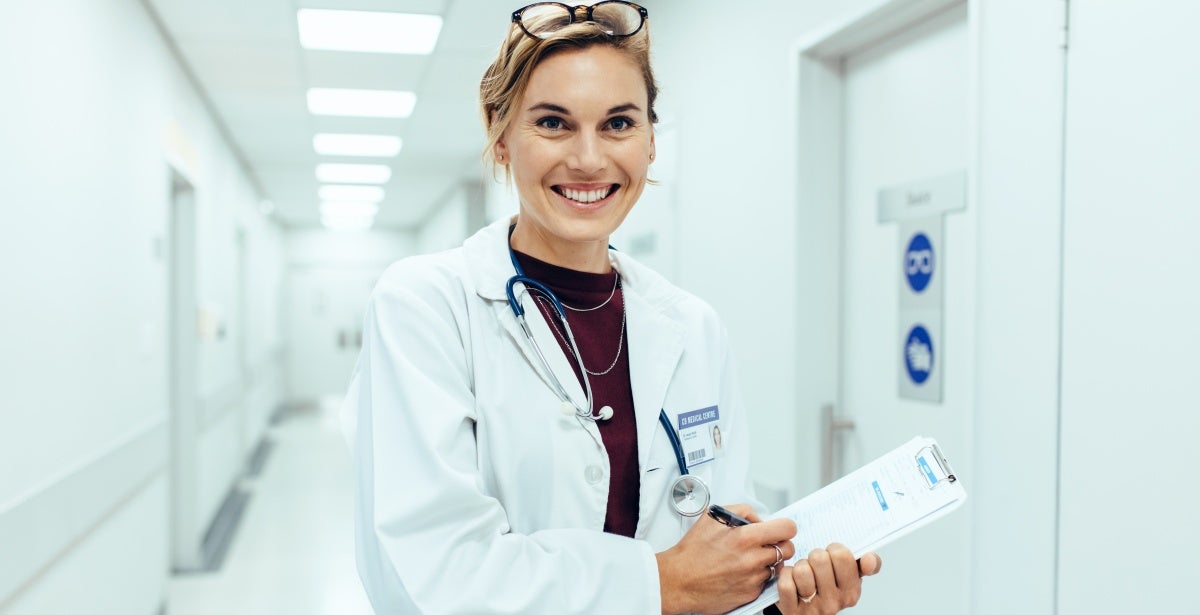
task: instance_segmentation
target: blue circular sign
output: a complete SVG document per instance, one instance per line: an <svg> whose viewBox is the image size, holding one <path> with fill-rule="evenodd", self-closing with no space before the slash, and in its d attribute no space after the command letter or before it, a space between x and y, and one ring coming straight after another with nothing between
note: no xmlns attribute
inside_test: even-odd
<svg viewBox="0 0 1200 615"><path fill-rule="evenodd" d="M915 384L920 385L924 384L932 373L934 362L934 349L931 337L925 327L919 324L912 327L907 337L904 349L904 356L906 368L909 377Z"/></svg>
<svg viewBox="0 0 1200 615"><path fill-rule="evenodd" d="M934 274L935 258L933 247L929 239L924 233L919 232L910 239L904 258L903 268L910 288L917 293L923 292L927 287Z"/></svg>

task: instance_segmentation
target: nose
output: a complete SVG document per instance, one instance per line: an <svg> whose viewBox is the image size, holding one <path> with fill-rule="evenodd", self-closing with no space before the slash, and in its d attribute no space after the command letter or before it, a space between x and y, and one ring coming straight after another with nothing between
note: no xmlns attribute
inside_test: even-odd
<svg viewBox="0 0 1200 615"><path fill-rule="evenodd" d="M585 130L580 132L574 140L574 146L567 159L567 166L572 170L587 174L593 174L603 170L605 166L606 154L604 150L604 144L597 133Z"/></svg>

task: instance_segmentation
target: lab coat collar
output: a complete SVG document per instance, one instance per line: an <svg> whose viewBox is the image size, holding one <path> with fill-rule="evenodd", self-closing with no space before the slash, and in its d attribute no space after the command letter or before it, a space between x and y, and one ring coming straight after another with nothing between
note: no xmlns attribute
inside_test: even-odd
<svg viewBox="0 0 1200 615"><path fill-rule="evenodd" d="M611 251L615 266L622 276L622 291L626 306L626 319L631 385L636 416L640 466L645 470L654 436L658 429L658 415L663 406L669 385L685 346L687 329L672 308L685 298L685 294L655 272L618 251ZM479 231L464 243L466 266L476 292L481 298L499 303L494 306L501 323L522 350L532 368L551 386L540 361L533 354L507 302L506 283L514 274L508 250L509 228L516 218L503 218ZM574 399L585 400L582 389L543 319L535 317L527 319L554 372ZM599 433L591 421L580 421L599 443ZM667 408L668 415L672 416L686 409ZM541 314L538 310L528 309L527 314Z"/></svg>

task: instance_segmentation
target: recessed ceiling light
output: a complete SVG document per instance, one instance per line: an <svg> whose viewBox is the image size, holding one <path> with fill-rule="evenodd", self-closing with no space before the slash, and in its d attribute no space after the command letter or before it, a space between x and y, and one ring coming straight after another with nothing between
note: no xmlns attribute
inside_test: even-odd
<svg viewBox="0 0 1200 615"><path fill-rule="evenodd" d="M383 184L390 180L391 174L391 168L385 165L359 164L337 164L326 163L317 165L316 170L317 180L322 183L348 183Z"/></svg>
<svg viewBox="0 0 1200 615"><path fill-rule="evenodd" d="M326 185L319 188L319 196L322 201L343 201L378 202L384 199L385 191L382 187L358 185Z"/></svg>
<svg viewBox="0 0 1200 615"><path fill-rule="evenodd" d="M434 50L443 22L442 17L435 15L357 11L310 9L299 9L298 14L299 33L301 45L307 49L387 53L428 54Z"/></svg>
<svg viewBox="0 0 1200 615"><path fill-rule="evenodd" d="M307 100L309 111L316 115L353 116L393 118L405 118L410 116L416 103L416 96L413 92L388 90L337 89L332 88L310 88L307 93Z"/></svg>
<svg viewBox="0 0 1200 615"><path fill-rule="evenodd" d="M322 133L314 136L313 143L315 151L320 155L343 156L386 157L394 157L401 151L402 143L399 137L383 135L341 134L332 134Z"/></svg>

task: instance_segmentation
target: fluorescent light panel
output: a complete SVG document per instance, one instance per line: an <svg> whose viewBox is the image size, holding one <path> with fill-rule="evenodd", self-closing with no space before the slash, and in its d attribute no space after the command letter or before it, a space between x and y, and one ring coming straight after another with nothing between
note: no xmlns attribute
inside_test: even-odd
<svg viewBox="0 0 1200 615"><path fill-rule="evenodd" d="M399 137L383 135L341 134L334 134L322 133L314 136L313 143L315 151L320 155L341 156L387 157L397 156L401 149L402 143Z"/></svg>
<svg viewBox="0 0 1200 615"><path fill-rule="evenodd" d="M435 15L357 11L312 9L300 9L297 14L301 44L305 49L408 54L429 54L434 50L443 22L442 17Z"/></svg>
<svg viewBox="0 0 1200 615"><path fill-rule="evenodd" d="M391 176L391 169L385 165L357 164L345 164L323 163L316 166L316 179L322 183L380 184L387 183Z"/></svg>
<svg viewBox="0 0 1200 615"><path fill-rule="evenodd" d="M416 104L416 95L412 92L392 90L377 90L318 88L310 88L307 93L308 110L315 115L349 116L391 118L405 118L410 116Z"/></svg>
<svg viewBox="0 0 1200 615"><path fill-rule="evenodd" d="M319 188L319 196L322 201L343 201L378 202L383 200L385 196L385 191L382 187L357 185L324 185Z"/></svg>

